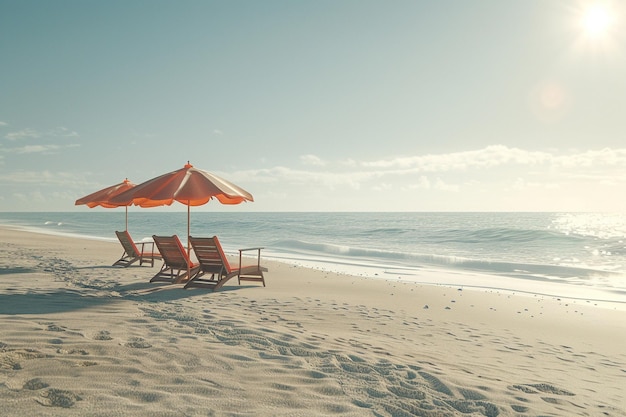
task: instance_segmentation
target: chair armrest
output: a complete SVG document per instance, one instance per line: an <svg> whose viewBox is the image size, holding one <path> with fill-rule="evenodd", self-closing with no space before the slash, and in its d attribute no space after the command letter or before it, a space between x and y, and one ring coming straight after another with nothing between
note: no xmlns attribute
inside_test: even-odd
<svg viewBox="0 0 626 417"><path fill-rule="evenodd" d="M150 252L150 253L154 253L154 241L150 242L151 241L145 242L135 242L135 245L141 245L141 254L143 255L145 252L145 245L151 245Z"/></svg>
<svg viewBox="0 0 626 417"><path fill-rule="evenodd" d="M240 252L252 250L259 250L259 251L265 248L263 247L254 247L252 248L238 249L239 251Z"/></svg>
<svg viewBox="0 0 626 417"><path fill-rule="evenodd" d="M243 252L248 251L253 251L253 250L257 251L257 265L260 269L260 266L261 250L265 248L262 247L256 247L252 248L249 248L239 249L239 269L243 268L242 262L242 258Z"/></svg>

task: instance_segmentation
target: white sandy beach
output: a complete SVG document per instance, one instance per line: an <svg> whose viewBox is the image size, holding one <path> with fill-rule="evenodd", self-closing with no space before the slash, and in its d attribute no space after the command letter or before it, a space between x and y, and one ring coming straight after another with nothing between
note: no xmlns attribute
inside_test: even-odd
<svg viewBox="0 0 626 417"><path fill-rule="evenodd" d="M118 243L37 234L1 228L0 247L0 415L11 416L443 416L626 416L626 311L610 304L447 286L428 285L345 276L265 260L267 288L256 284L239 285L233 279L219 292L148 283L158 267L110 268L122 251Z"/></svg>

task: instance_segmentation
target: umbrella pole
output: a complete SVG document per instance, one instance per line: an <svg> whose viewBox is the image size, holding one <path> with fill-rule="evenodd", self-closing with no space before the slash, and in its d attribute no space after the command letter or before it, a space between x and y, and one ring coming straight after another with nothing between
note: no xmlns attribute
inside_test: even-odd
<svg viewBox="0 0 626 417"><path fill-rule="evenodd" d="M190 206L189 204L187 205L188 209L188 218L187 237L188 237L187 248L188 255L190 258Z"/></svg>
<svg viewBox="0 0 626 417"><path fill-rule="evenodd" d="M188 211L188 220L187 235L188 239L187 246L187 253L189 261L188 260L187 275L187 280L191 279L190 274L190 265L191 261L190 250L190 202L188 199L188 205L187 203Z"/></svg>
<svg viewBox="0 0 626 417"><path fill-rule="evenodd" d="M126 226L125 230L128 231L128 206L125 206L126 215L125 228Z"/></svg>

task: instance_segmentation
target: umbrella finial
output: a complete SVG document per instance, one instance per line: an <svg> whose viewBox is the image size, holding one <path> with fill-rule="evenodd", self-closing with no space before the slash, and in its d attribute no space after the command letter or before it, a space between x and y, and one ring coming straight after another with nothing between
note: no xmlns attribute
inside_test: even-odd
<svg viewBox="0 0 626 417"><path fill-rule="evenodd" d="M194 166L192 165L191 165L189 161L188 161L186 165L185 164L184 168L190 168Z"/></svg>

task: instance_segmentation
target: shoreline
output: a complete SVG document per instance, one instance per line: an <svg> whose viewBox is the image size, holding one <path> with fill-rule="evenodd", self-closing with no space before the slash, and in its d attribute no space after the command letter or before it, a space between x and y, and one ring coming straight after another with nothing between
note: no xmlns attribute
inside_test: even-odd
<svg viewBox="0 0 626 417"><path fill-rule="evenodd" d="M335 260L329 261L297 258L296 256L270 255L265 251L265 258L271 261L318 271L334 273L341 276L350 276L398 282L405 282L423 285L450 287L460 287L473 291L494 291L533 297L537 296L588 302L597 307L626 311L626 292L611 291L607 289L584 285L566 284L562 282L551 282L549 278L531 278L527 276L519 278L505 274L498 275L477 270L451 269L429 266L418 266L411 269L398 265L377 265L358 264L348 261ZM9 230L55 237L113 243L118 244L117 239L97 236L88 236L75 233L66 233L25 226L0 224L0 230ZM230 255L236 252L227 251Z"/></svg>
<svg viewBox="0 0 626 417"><path fill-rule="evenodd" d="M352 276L265 260L267 288L254 284L238 286L234 279L217 292L148 283L158 267L110 268L122 251L119 243L36 234L2 228L0 267L0 397L11 415L45 414L50 416L107 415L235 415L256 415L343 416L454 415L470 412L474 415L594 415L625 416L626 396L621 388L626 362L621 335L626 334L626 316L622 311L594 306L586 301L476 289Z"/></svg>

